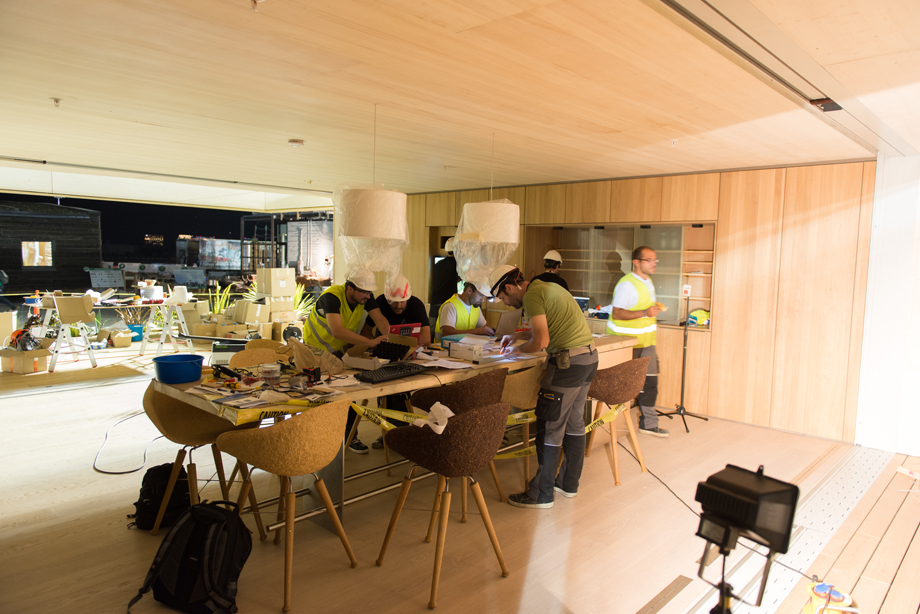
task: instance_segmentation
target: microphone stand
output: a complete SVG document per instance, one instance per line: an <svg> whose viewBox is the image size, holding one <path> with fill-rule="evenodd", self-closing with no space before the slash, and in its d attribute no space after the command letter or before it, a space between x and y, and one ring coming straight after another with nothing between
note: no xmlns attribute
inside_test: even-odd
<svg viewBox="0 0 920 614"><path fill-rule="evenodd" d="M708 421L708 417L693 413L687 411L684 405L685 395L685 386L689 323L689 303L690 297L688 293L686 297L686 311L684 325L683 344L682 368L680 402L675 406L677 411L671 412L659 412L659 415L673 419L674 414L681 417L687 433L689 433L686 416Z"/></svg>

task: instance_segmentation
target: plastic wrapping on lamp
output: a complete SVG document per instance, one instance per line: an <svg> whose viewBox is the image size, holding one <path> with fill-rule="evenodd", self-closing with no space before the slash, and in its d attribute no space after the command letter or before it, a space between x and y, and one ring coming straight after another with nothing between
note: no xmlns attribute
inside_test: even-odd
<svg viewBox="0 0 920 614"><path fill-rule="evenodd" d="M334 211L339 241L342 248L346 273L362 268L374 271L386 271L389 277L399 273L402 255L408 245L408 228L406 212L406 194L384 190L382 185L360 186L339 186L333 193Z"/></svg>
<svg viewBox="0 0 920 614"><path fill-rule="evenodd" d="M458 273L463 280L475 284L480 291L486 294L490 291L489 276L496 267L507 263L519 245L520 219L520 210L517 205L506 199L479 203L466 203L464 207L453 244Z"/></svg>

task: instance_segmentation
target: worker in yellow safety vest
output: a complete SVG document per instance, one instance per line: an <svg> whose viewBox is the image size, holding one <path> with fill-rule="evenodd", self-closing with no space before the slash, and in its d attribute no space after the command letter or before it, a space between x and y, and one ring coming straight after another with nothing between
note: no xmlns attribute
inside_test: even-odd
<svg viewBox="0 0 920 614"><path fill-rule="evenodd" d="M472 283L464 282L462 292L456 293L441 306L436 324L436 335L439 340L443 336L462 334L494 335L494 330L488 326L480 308L482 303L486 297Z"/></svg>
<svg viewBox="0 0 920 614"><path fill-rule="evenodd" d="M377 286L374 274L366 269L360 269L350 274L344 285L332 285L321 294L307 318L304 328L304 343L340 356L348 346L365 344L373 347L386 340L389 327L387 320L382 314L373 296ZM368 315L380 331L387 331L376 338L365 337L358 333L363 327ZM348 444L348 449L353 452L363 454L368 453L368 449L356 436ZM345 434L349 433L357 415L350 409Z"/></svg>
<svg viewBox="0 0 920 614"><path fill-rule="evenodd" d="M658 413L656 408L659 372L656 345L657 316L662 310L656 300L655 287L650 277L655 271L658 261L656 252L651 247L639 246L632 252L632 271L619 281L614 290L611 313L607 328L608 334L631 336L637 337L637 345L633 347L633 359L649 356L650 360L644 386L637 399L640 408L639 429L641 433L661 437L669 437L669 432L658 426Z"/></svg>

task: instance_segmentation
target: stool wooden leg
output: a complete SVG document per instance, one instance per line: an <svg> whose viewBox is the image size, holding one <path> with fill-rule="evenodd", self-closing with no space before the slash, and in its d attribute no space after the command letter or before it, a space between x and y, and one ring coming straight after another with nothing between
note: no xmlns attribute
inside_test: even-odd
<svg viewBox="0 0 920 614"><path fill-rule="evenodd" d="M294 523L295 509L295 494L289 491L285 495L285 548L284 591L284 600L283 611L287 612L291 610L291 591L293 559L293 541L295 522Z"/></svg>
<svg viewBox="0 0 920 614"><path fill-rule="evenodd" d="M158 535L159 528L165 514L166 509L176 483L186 455L186 450L183 446L178 452L168 481L166 490L153 527L151 531L151 535Z"/></svg>
<svg viewBox="0 0 920 614"><path fill-rule="evenodd" d="M530 477L530 457L528 456L523 457L524 469L524 490L528 488ZM522 426L523 444L523 448L528 448L530 444L530 424L525 422Z"/></svg>
<svg viewBox="0 0 920 614"><path fill-rule="evenodd" d="M351 547L327 489L322 479L317 477L315 481L315 486L323 501L327 512L342 543L353 568L357 566L358 562Z"/></svg>
<svg viewBox="0 0 920 614"><path fill-rule="evenodd" d="M429 609L435 609L444 547L446 539L446 531L447 527L451 496L450 491L445 491L441 497L441 506L438 527L438 534L437 539L430 600L428 605Z"/></svg>
<svg viewBox="0 0 920 614"><path fill-rule="evenodd" d="M439 475L432 512L429 524L428 532L425 539L426 544L431 542L434 531L435 524L440 507L441 500L441 496L445 488L446 482L446 478Z"/></svg>
<svg viewBox="0 0 920 614"><path fill-rule="evenodd" d="M630 415L625 416L629 432L629 438L634 452L640 464L642 473L647 471L638 441L635 429Z"/></svg>
<svg viewBox="0 0 920 614"><path fill-rule="evenodd" d="M215 466L221 490L222 499L229 502L229 487L226 478L221 454L215 443L211 447L213 457L215 462Z"/></svg>
<svg viewBox="0 0 920 614"><path fill-rule="evenodd" d="M592 449L595 435L597 428L588 434L585 456L589 458L591 450ZM592 421L597 419L601 413L601 408L605 405L599 401L594 401L594 406L593 419Z"/></svg>
<svg viewBox="0 0 920 614"><path fill-rule="evenodd" d="M200 503L198 488L197 471L196 463L190 462L187 467L187 474L189 491L190 501L191 505L196 505Z"/></svg>
<svg viewBox="0 0 920 614"><path fill-rule="evenodd" d="M506 578L509 574L490 516L478 482L473 481L472 486L473 495L494 550L502 570L502 576Z"/></svg>
<svg viewBox="0 0 920 614"><path fill-rule="evenodd" d="M240 473L244 480L244 487L248 496L259 533L261 541L265 541L267 537L262 521L257 499L252 488L251 475L247 466L245 463L240 463ZM242 509L242 505L245 499L241 491L240 504L240 509ZM248 488L245 487L248 482Z"/></svg>
<svg viewBox="0 0 920 614"><path fill-rule="evenodd" d="M228 480L228 493L230 487L236 479L237 475L239 471L240 464L239 460L235 465Z"/></svg>
<svg viewBox="0 0 920 614"><path fill-rule="evenodd" d="M616 421L615 419L609 423L610 429L610 441L612 450L613 466L613 471L615 483L616 486L621 485L619 469L618 454L618 449L616 433ZM629 421L629 416L626 416L627 421Z"/></svg>
<svg viewBox="0 0 920 614"><path fill-rule="evenodd" d="M467 512L468 492L467 494L468 480L464 475L461 479L461 514L460 523L467 523Z"/></svg>
<svg viewBox="0 0 920 614"><path fill-rule="evenodd" d="M385 463L388 464L390 463L390 451L387 444L385 439L386 431L385 429L381 429L382 433L382 437L383 447L385 455ZM387 477L392 475L390 467L387 470Z"/></svg>
<svg viewBox="0 0 920 614"><path fill-rule="evenodd" d="M282 519L286 519L285 511L286 507L286 496L290 490L290 478L284 476L280 476L280 487L278 507L276 521L281 521ZM281 531L280 527L275 531L274 544L277 545L281 543Z"/></svg>
<svg viewBox="0 0 920 614"><path fill-rule="evenodd" d="M496 488L498 492L500 502L504 502L506 498L503 492L500 481L498 477L497 470L495 465L494 460L489 462L489 468L493 478Z"/></svg>
<svg viewBox="0 0 920 614"><path fill-rule="evenodd" d="M382 547L376 562L376 566L381 566L389 544L409 492L412 482L411 477L415 469L413 468L409 475L404 478L402 484L398 497L397 502L391 517Z"/></svg>

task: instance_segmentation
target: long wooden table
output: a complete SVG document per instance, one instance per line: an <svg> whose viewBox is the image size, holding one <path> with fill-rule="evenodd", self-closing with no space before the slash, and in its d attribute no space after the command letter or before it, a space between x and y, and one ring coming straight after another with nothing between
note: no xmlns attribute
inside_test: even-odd
<svg viewBox="0 0 920 614"><path fill-rule="evenodd" d="M543 363L547 359L544 354L527 358L499 360L472 366L467 369L452 369L436 368L418 375L389 381L378 385L343 389L341 393L324 398L325 403L343 400L356 401L423 389L461 381L491 370L507 368L512 372L520 371ZM295 405L269 405L246 409L239 409L219 404L185 391L201 382L172 385L153 380L152 386L155 390L202 410L219 416L237 425L279 416L298 413L304 409ZM345 481L361 477L408 461L400 461L346 478L344 470L344 435L343 444L336 458L325 468L317 473L324 481L342 519L345 505L399 487L399 483L355 496L346 500L344 496ZM635 338L616 336L604 336L593 339L599 354L599 368L603 369L631 359ZM321 502L317 499L317 509L297 516L297 521L323 514ZM415 479L421 479L431 474L424 474ZM344 374L355 373L347 369ZM268 528L274 530L275 524Z"/></svg>

